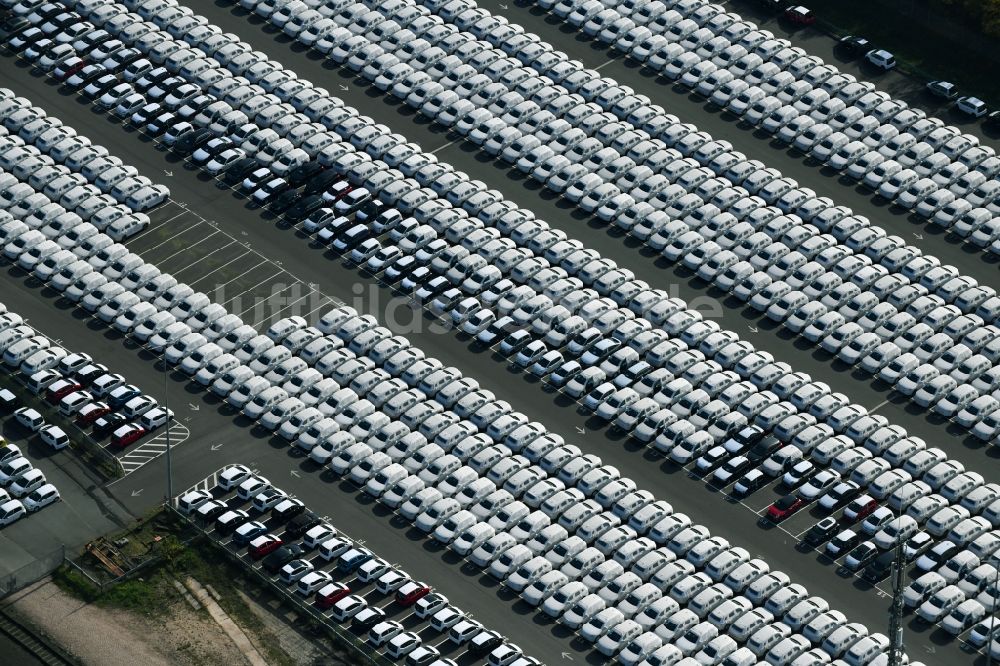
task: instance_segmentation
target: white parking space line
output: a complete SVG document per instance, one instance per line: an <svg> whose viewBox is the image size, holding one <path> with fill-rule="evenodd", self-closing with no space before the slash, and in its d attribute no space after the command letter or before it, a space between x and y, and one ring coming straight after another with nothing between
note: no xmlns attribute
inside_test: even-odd
<svg viewBox="0 0 1000 666"><path fill-rule="evenodd" d="M158 265L162 265L174 257L185 253L190 252L192 246L203 243L208 239L221 232L215 230L207 235L191 243L188 243L183 247L165 257L158 257L156 261ZM150 250L144 250L142 251L148 254Z"/></svg>
<svg viewBox="0 0 1000 666"><path fill-rule="evenodd" d="M236 241L231 241L223 245L213 249L204 255L192 262L178 269L171 270L171 272L175 277L186 270L212 257L216 253L221 251L231 246ZM212 274L217 271L211 271L208 275Z"/></svg>
<svg viewBox="0 0 1000 666"><path fill-rule="evenodd" d="M216 273L220 272L227 266L243 258L252 253L252 251L246 251L233 259L221 265L214 271L188 281L189 287L201 281L211 277ZM260 262L251 268L225 283L226 284L245 275L253 270L264 262Z"/></svg>
<svg viewBox="0 0 1000 666"><path fill-rule="evenodd" d="M166 451L167 433L164 431L133 449L129 449L124 455L118 457L126 476L159 457ZM190 436L190 429L182 423L172 422L170 429L170 448L172 449L186 441Z"/></svg>
<svg viewBox="0 0 1000 666"><path fill-rule="evenodd" d="M463 137L448 142L442 145L435 149L428 151L430 155L431 154L435 154L457 143L464 141L466 139Z"/></svg>
<svg viewBox="0 0 1000 666"><path fill-rule="evenodd" d="M196 228L202 225L201 220L192 225L162 240L158 243L150 247L139 250L140 252L147 253L154 251L163 245ZM149 230L148 228L146 231L130 239L129 242L131 243L145 235Z"/></svg>
<svg viewBox="0 0 1000 666"><path fill-rule="evenodd" d="M876 411L890 402L890 399L887 398L873 407L868 410L869 415L874 414Z"/></svg>

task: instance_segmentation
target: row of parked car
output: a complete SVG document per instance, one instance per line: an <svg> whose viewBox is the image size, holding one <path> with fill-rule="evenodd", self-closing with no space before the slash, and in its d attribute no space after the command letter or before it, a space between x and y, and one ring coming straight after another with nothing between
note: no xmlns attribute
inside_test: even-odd
<svg viewBox="0 0 1000 666"><path fill-rule="evenodd" d="M496 631L487 629L450 603L447 598L342 533L302 503L238 463L218 470L218 484L209 490L191 490L175 499L175 507L222 545L236 550L247 564L299 595L332 620L349 626L373 648L390 659L404 659L407 666L456 666L455 659L442 657L442 651L430 640L445 633L452 643L469 648L465 655L477 661L483 657L490 666L536 666L540 663ZM404 616L412 612L416 623Z"/></svg>
<svg viewBox="0 0 1000 666"><path fill-rule="evenodd" d="M432 46L425 40L431 80L418 93L416 107L449 124L494 155L542 176L542 180L590 212L628 213L623 226L673 261L682 261L699 275L739 294L780 322L794 317L790 328L801 331L825 315L819 337L843 358L875 373L939 333L918 358L904 356L891 371L893 381L918 368L918 386L903 391L911 395L936 379L916 401L953 417L981 397L960 422L969 428L998 406L995 398L969 381L994 365L953 337L949 345L943 329L951 320L966 314L952 328L965 330L995 319L1000 301L992 289L978 284L939 262L831 202L804 196L794 182L752 160L735 159L722 141L689 146L672 134L678 125L670 122L659 134L681 148L656 148L656 142L614 120L632 107L646 109L635 95L622 93L624 102L596 95L597 105L578 104L589 116L576 138L564 131L556 141L556 120L574 119L573 108L561 119L495 81L466 64L460 85L446 78L459 56L444 57L455 45ZM331 57L359 70L378 84L378 66L422 47L403 39L393 52L338 25L346 40L331 49ZM521 51L506 42L500 50L466 35L471 58L483 71ZM435 187L442 178L463 186L461 177L436 164L427 176L416 173L417 184ZM377 157L388 158L404 139L377 137ZM1000 167L1000 159L987 159L989 150L976 148L972 167L981 157L986 168ZM284 7L269 16L282 28L291 9ZM912 342L901 335L918 320L932 328L918 327ZM391 187L393 197L413 190L403 181ZM385 33L399 36L398 25L391 17ZM462 108L481 122L463 125ZM977 356L952 378L946 376L971 356ZM647 163L638 168L631 156L646 155ZM743 199L725 182L727 178L745 193ZM649 116L662 126L666 116L660 113ZM601 187L601 175L618 178ZM864 292L881 277L874 295ZM407 102L412 103L414 94L406 84ZM369 32L378 37L380 21ZM994 207L995 192L984 203ZM636 220L638 208L647 216ZM420 64L420 52L410 57Z"/></svg>
<svg viewBox="0 0 1000 666"><path fill-rule="evenodd" d="M880 194L946 228L971 210L981 217L984 193L989 204L995 201L1000 182L994 173L975 174L968 151L978 145L977 139L875 89L871 83L863 82L763 29L719 5L697 0L674 2L647 1L611 6L592 0L540 0L537 5L628 57L701 94L713 104L733 112L752 125L761 126L819 160L876 188ZM894 64L891 54L872 48L865 58L885 70ZM443 2L457 22L462 13L476 8L474 1ZM974 116L985 114L985 104L974 98L963 98L960 110ZM984 218L995 228L999 223L995 209ZM856 48L858 40L847 40L843 49Z"/></svg>

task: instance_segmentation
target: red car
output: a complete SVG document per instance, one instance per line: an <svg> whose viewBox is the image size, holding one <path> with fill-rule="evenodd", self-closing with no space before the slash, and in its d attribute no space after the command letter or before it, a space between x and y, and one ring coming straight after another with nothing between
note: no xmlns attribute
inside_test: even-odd
<svg viewBox="0 0 1000 666"><path fill-rule="evenodd" d="M410 581L401 586L397 591L395 596L396 602L405 607L411 606L419 600L431 592L432 587L420 582Z"/></svg>
<svg viewBox="0 0 1000 666"><path fill-rule="evenodd" d="M328 201L339 201L349 194L355 188L348 181L339 181L329 188L322 196Z"/></svg>
<svg viewBox="0 0 1000 666"><path fill-rule="evenodd" d="M100 402L95 402L84 406L78 413L77 423L83 426L88 426L94 423L99 418L111 412L110 408L107 404Z"/></svg>
<svg viewBox="0 0 1000 666"><path fill-rule="evenodd" d="M46 399L51 404L56 405L66 396L83 388L82 384L74 381L66 380L59 380L50 386Z"/></svg>
<svg viewBox="0 0 1000 666"><path fill-rule="evenodd" d="M316 592L316 605L322 609L327 609L331 607L339 601L351 593L349 586L343 583L337 582L328 584Z"/></svg>
<svg viewBox="0 0 1000 666"><path fill-rule="evenodd" d="M874 498L869 495L865 494L852 501L845 509L843 515L844 522L849 524L859 522L865 519L879 507L878 503Z"/></svg>
<svg viewBox="0 0 1000 666"><path fill-rule="evenodd" d="M256 538L248 545L248 555L253 560L259 560L266 556L284 544L280 538L270 534L266 534Z"/></svg>
<svg viewBox="0 0 1000 666"><path fill-rule="evenodd" d="M776 523L783 521L792 515L806 505L806 501L795 495L786 495L775 502L768 508L767 513L768 518Z"/></svg>
<svg viewBox="0 0 1000 666"><path fill-rule="evenodd" d="M122 449L133 443L148 433L146 429L134 424L128 424L121 427L113 433L110 443L111 445Z"/></svg>
<svg viewBox="0 0 1000 666"><path fill-rule="evenodd" d="M803 6L794 6L789 8L783 13L786 20L795 25L805 26L814 24L816 21L816 15L809 9Z"/></svg>

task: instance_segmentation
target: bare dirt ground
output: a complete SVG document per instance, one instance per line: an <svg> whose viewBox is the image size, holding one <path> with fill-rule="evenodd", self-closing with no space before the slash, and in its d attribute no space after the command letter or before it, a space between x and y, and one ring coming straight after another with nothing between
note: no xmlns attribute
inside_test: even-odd
<svg viewBox="0 0 1000 666"><path fill-rule="evenodd" d="M137 613L86 603L67 594L46 578L5 600L8 611L35 628L87 665L103 666L230 666L247 662L226 635L204 610L195 610L180 597L164 598L165 611L151 618Z"/></svg>

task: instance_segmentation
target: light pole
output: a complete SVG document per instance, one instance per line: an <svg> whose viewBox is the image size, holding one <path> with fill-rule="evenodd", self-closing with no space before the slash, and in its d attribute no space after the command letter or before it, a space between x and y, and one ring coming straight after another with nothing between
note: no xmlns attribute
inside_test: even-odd
<svg viewBox="0 0 1000 666"><path fill-rule="evenodd" d="M170 441L171 413L169 409L168 394L168 368L165 356L165 348L161 358L161 362L163 367L164 389L163 397L164 401L164 408L166 412L166 451L167 495L167 502L171 501L173 497L172 480L171 450Z"/></svg>
<svg viewBox="0 0 1000 666"><path fill-rule="evenodd" d="M992 611L989 631L987 643L987 666L992 666L992 642L993 644L997 607L997 597L1000 592L1000 561L995 565L995 573L993 585L993 596L994 600L992 606Z"/></svg>

